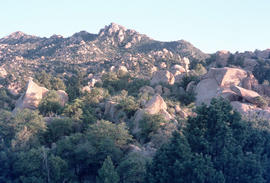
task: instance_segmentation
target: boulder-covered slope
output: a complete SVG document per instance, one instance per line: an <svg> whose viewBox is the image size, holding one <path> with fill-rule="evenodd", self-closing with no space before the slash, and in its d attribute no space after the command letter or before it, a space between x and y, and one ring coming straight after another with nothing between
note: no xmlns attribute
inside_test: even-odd
<svg viewBox="0 0 270 183"><path fill-rule="evenodd" d="M196 48L188 42L183 40L170 42L162 42L154 40L145 35L139 33L134 30L131 30L114 23L112 23L100 30L98 34L92 34L85 31L78 32L71 36L65 38L59 35L54 35L48 38L44 37L31 36L21 32L15 32L10 35L0 39L0 61L3 63L7 62L18 63L22 61L31 63L30 62L34 60L38 62L45 61L60 61L66 63L111 62L115 62L118 64L125 61L129 68L133 66L131 62L139 61L143 63L155 64L155 60L170 60L181 61L183 57L187 57L191 59L203 60L209 56Z"/></svg>
<svg viewBox="0 0 270 183"><path fill-rule="evenodd" d="M195 47L190 43L184 40L168 42L163 42L154 40L146 35L138 33L137 31L129 29L115 23L111 23L100 30L97 34L93 34L83 31L76 33L69 37L64 37L60 35L54 35L48 38L29 35L22 32L16 32L0 39L0 66L7 71L6 75L10 78L6 84L12 86L13 90L18 93L20 89L24 87L27 80L23 78L33 77L37 73L44 71L53 75L73 75L72 70L76 69L80 70L88 75L94 75L93 79L98 79L105 72L107 72L124 67L131 75L143 78L150 78L153 72L162 69L170 69L172 65L178 65L185 69L186 62L201 61L209 57L209 55L204 53Z"/></svg>
<svg viewBox="0 0 270 183"><path fill-rule="evenodd" d="M164 42L158 41L151 38L134 30L129 29L114 23L103 28L96 34L89 33L85 31L78 32L69 37L64 37L60 35L54 35L48 38L29 35L22 32L16 32L0 39L0 88L6 88L13 96L21 96L16 105L16 109L26 105L29 108L36 108L38 103L46 92L37 92L31 95L30 88L37 88L26 79L30 77L36 78L37 74L44 72L60 78L65 82L69 78L71 78L77 70L84 78L82 90L90 92L95 85L102 83L104 74L112 72L119 74L128 74L134 78L144 79L149 82L149 87L153 90L152 93L159 94L163 97L169 98L173 95L179 95L184 92L192 92L196 93L196 104L209 103L213 97L223 97L233 102L247 103L256 107L262 107L258 102L259 97L270 97L270 88L267 84L270 80L270 56L269 50L239 53L237 52L233 54L227 51L219 51L213 54L207 54L194 47L191 43L183 40L178 41ZM194 76L199 78L198 82L193 81L185 84L184 89L182 86L186 76ZM31 96L35 98L28 102L22 98L26 99ZM110 107L108 103L106 114L113 113L108 111ZM189 93L183 98L190 98ZM23 97L25 85L27 89Z"/></svg>
<svg viewBox="0 0 270 183"><path fill-rule="evenodd" d="M258 83L252 74L243 69L235 68L223 67L225 68L211 68L207 74L203 76L201 80L197 85L195 91L197 95L196 98L196 104L200 105L203 103L210 105L211 99L221 97L226 99L230 101L233 107L242 114L244 118L250 119L269 120L270 110L265 99L270 97L270 95L265 95L262 89L268 86L263 86ZM255 80L255 82L248 83L251 79L251 81Z"/></svg>

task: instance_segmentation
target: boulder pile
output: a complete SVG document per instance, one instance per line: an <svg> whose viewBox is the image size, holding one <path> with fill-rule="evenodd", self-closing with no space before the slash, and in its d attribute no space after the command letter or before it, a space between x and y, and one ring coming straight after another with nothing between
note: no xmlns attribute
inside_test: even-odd
<svg viewBox="0 0 270 183"><path fill-rule="evenodd" d="M233 107L245 116L247 113L252 114L247 116L256 116L254 115L256 112L257 119L264 119L268 120L270 115L270 110L268 106L264 106L260 103L264 103L264 97L259 94L264 92L260 92L262 87L257 81L252 74L242 69L236 68L231 68L226 67L222 68L211 68L209 71L196 86L195 93L197 94L196 101L196 105L201 105L202 103L209 104L212 98L218 97L222 97L230 101Z"/></svg>

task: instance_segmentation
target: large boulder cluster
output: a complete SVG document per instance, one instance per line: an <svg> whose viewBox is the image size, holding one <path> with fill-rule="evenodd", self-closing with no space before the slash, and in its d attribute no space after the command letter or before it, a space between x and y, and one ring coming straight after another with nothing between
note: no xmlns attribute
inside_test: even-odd
<svg viewBox="0 0 270 183"><path fill-rule="evenodd" d="M212 98L217 97L222 97L230 101L233 107L241 113L246 116L255 116L256 113L256 119L262 119L266 120L269 119L270 111L269 106L263 106L264 98L262 95L264 91L262 90L263 86L259 85L257 81L252 74L242 69L236 68L231 68L225 67L223 68L211 68L207 74L201 80L196 87L195 91L197 95L196 100L196 105L201 105L202 103L209 104Z"/></svg>
<svg viewBox="0 0 270 183"><path fill-rule="evenodd" d="M166 84L173 85L175 81L174 75L168 71L166 70L162 70L154 72L153 76L150 82L151 85L162 84L160 83Z"/></svg>

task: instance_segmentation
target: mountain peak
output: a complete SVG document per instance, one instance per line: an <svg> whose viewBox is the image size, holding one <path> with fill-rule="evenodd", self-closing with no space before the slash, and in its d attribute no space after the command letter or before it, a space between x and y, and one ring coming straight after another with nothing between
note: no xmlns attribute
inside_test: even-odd
<svg viewBox="0 0 270 183"><path fill-rule="evenodd" d="M111 36L121 31L121 32L125 32L127 29L125 27L115 23L111 23L110 25L106 26L102 29L100 30L99 35L100 37L105 35L110 36Z"/></svg>
<svg viewBox="0 0 270 183"><path fill-rule="evenodd" d="M113 31L117 31L121 29L125 31L127 30L124 26L117 24L113 22L108 26L109 29Z"/></svg>
<svg viewBox="0 0 270 183"><path fill-rule="evenodd" d="M28 35L20 31L15 31L17 32L14 32L9 35L3 38L19 39L23 37L29 36Z"/></svg>
<svg viewBox="0 0 270 183"><path fill-rule="evenodd" d="M11 35L6 36L1 39L0 38L0 43L11 44L16 44L20 42L21 41L25 41L30 39L37 38L36 36L26 34L20 31L17 31L10 34Z"/></svg>

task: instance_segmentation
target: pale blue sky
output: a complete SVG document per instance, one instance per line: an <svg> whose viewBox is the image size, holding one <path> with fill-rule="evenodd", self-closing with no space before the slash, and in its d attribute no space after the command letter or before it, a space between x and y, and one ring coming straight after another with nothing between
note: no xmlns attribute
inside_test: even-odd
<svg viewBox="0 0 270 183"><path fill-rule="evenodd" d="M190 42L200 49L205 52L210 53L220 50L240 51L270 48L270 0L163 0L135 0L133 1L123 0L22 0L0 0L0 15L1 19L0 34L0 38L19 30L29 34L48 37L54 34L59 34L65 36L70 36L74 33L83 30L93 33L98 33L99 29L113 22L135 30L157 40L168 41L184 39Z"/></svg>

